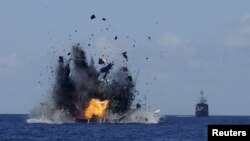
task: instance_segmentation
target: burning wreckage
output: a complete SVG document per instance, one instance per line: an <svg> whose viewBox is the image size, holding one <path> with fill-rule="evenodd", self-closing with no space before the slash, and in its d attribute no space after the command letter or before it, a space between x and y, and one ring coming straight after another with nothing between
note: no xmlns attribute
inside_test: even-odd
<svg viewBox="0 0 250 141"><path fill-rule="evenodd" d="M106 122L110 123L117 122L128 122L151 123L157 123L160 118L158 114L160 110L153 112L142 111L140 103L136 103L136 108L132 108L132 104L135 98L136 91L135 88L135 83L127 67L122 67L115 73L110 73L114 63L107 63L107 60L100 58L97 64L103 65L99 72L94 65L93 57L91 59L90 64L88 64L85 52L81 49L80 44L75 44L72 48L72 52L67 55L71 55L70 59L66 60L63 56L59 56L58 64L57 68L55 84L52 93L52 100L54 104L54 109L66 112L68 116L72 118L74 122ZM128 60L126 53L127 52L121 53L125 59ZM109 78L108 75L113 75L111 76ZM51 113L54 114L53 110ZM111 82L110 78L113 80Z"/></svg>

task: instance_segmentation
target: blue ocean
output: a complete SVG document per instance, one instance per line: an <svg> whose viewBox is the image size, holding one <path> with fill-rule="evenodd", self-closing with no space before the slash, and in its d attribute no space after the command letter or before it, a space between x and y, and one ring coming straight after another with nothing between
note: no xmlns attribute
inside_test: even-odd
<svg viewBox="0 0 250 141"><path fill-rule="evenodd" d="M27 115L0 115L0 141L27 141L31 140L40 141L105 141L118 141L122 140L129 141L193 141L207 141L207 124L250 124L250 116L214 116L198 118L191 116L164 116L158 124L147 124L125 123L112 123L114 124L104 123L100 124L96 123L75 123L55 124L35 123L31 124L26 122Z"/></svg>

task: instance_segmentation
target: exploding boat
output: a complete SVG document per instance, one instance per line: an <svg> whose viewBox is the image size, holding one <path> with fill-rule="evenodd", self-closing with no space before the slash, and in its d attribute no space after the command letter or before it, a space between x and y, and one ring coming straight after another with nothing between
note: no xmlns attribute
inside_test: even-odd
<svg viewBox="0 0 250 141"><path fill-rule="evenodd" d="M140 106L135 109L131 108L137 92L135 88L135 83L129 70L126 65L121 67L117 72L110 73L113 67L114 62L107 62L107 60L103 61L105 59L100 59L98 64L102 67L98 70L94 64L93 57L89 64L85 53L78 42L78 44L73 45L69 60L62 56L59 56L57 71L56 76L56 82L53 89L52 94L56 109L63 109L69 113L75 120L75 122L100 122L98 123L107 122L121 122L131 118L132 116L133 120L143 119L147 122L149 120L145 117L141 116L142 114L138 111L141 111ZM124 57L124 52L123 57L127 60L127 55ZM133 116L139 113L141 115Z"/></svg>
<svg viewBox="0 0 250 141"><path fill-rule="evenodd" d="M149 112L142 109L140 103L134 103L135 97L139 93L135 88L135 82L129 69L126 64L128 60L127 52L123 52L121 55L121 59L125 59L123 65L119 64L116 66L121 66L117 70L110 73L113 70L114 62L107 59L109 58L99 58L98 65L94 64L94 60L92 57L89 63L85 52L79 43L72 45L72 51L66 54L69 56L59 56L55 77L55 82L51 91L51 97L48 101L44 102L37 108L32 111L29 115L28 121L35 119L43 120L45 119L52 123L78 122L91 123L158 123L160 117L159 110ZM132 105L136 104L136 106Z"/></svg>

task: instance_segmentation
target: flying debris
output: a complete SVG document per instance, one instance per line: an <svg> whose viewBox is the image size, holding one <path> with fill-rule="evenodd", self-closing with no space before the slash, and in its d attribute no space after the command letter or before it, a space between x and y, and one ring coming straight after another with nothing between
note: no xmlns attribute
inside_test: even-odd
<svg viewBox="0 0 250 141"><path fill-rule="evenodd" d="M90 19L92 20L96 18L97 17L93 14L94 15L91 15Z"/></svg>
<svg viewBox="0 0 250 141"><path fill-rule="evenodd" d="M156 114L158 113L162 110L159 109L153 112Z"/></svg>
<svg viewBox="0 0 250 141"><path fill-rule="evenodd" d="M148 40L151 40L151 38L152 37L148 36Z"/></svg>
<svg viewBox="0 0 250 141"><path fill-rule="evenodd" d="M99 58L98 64L105 64L106 63L104 59L103 58Z"/></svg>
<svg viewBox="0 0 250 141"><path fill-rule="evenodd" d="M124 58L128 61L128 59L127 52L123 52L122 54Z"/></svg>
<svg viewBox="0 0 250 141"><path fill-rule="evenodd" d="M128 68L127 67L123 67L120 69L124 72L128 72Z"/></svg>
<svg viewBox="0 0 250 141"><path fill-rule="evenodd" d="M86 122L92 121L96 121L100 122L104 121L111 122L128 122L133 121L141 123L157 123L158 121L153 114L141 111L141 106L138 102L135 106L133 103L138 92L135 88L135 81L137 77L133 78L130 70L127 65L115 65L115 67L120 66L116 69L113 69L114 65L114 62L109 60L109 55L104 55L98 59L98 66L96 66L93 58L87 59L87 56L80 43L77 43L72 46L71 52L68 52L66 57L62 56L58 56L58 62L56 70L51 66L51 73L55 72L55 81L51 90L51 101L39 105L42 106L41 110L47 112L37 114L49 116L51 121L58 119L58 115L55 113L68 117L65 119L74 119L75 122L82 121ZM128 61L127 51L120 54ZM94 14L90 16L91 21L97 17ZM135 48L136 40L133 40L133 45ZM95 34L91 34L90 41ZM85 45L87 46L91 46L91 42ZM102 21L106 21L106 18L102 18ZM119 39L115 35L114 40ZM70 41L72 34L69 34ZM119 43L118 48L122 47ZM152 37L148 37L149 41ZM76 29L75 32L79 32ZM30 117L32 117L32 113Z"/></svg>
<svg viewBox="0 0 250 141"><path fill-rule="evenodd" d="M111 70L113 65L115 65L113 63L109 63L108 65L100 69L101 74L102 73L105 73L103 77L103 79L106 79L107 75L110 71Z"/></svg>
<svg viewBox="0 0 250 141"><path fill-rule="evenodd" d="M132 76L128 76L127 79L128 81L132 81Z"/></svg>
<svg viewBox="0 0 250 141"><path fill-rule="evenodd" d="M59 56L59 58L58 62L63 62L64 61L63 56Z"/></svg>
<svg viewBox="0 0 250 141"><path fill-rule="evenodd" d="M141 107L140 103L137 103L136 106L137 109L140 109Z"/></svg>

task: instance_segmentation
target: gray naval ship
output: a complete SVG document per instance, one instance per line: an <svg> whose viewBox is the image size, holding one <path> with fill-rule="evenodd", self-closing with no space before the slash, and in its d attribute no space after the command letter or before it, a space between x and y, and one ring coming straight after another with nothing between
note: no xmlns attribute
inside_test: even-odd
<svg viewBox="0 0 250 141"><path fill-rule="evenodd" d="M195 116L198 117L208 117L209 113L209 107L207 103L207 101L203 95L204 93L203 89L202 91L201 89L199 102L195 105Z"/></svg>

